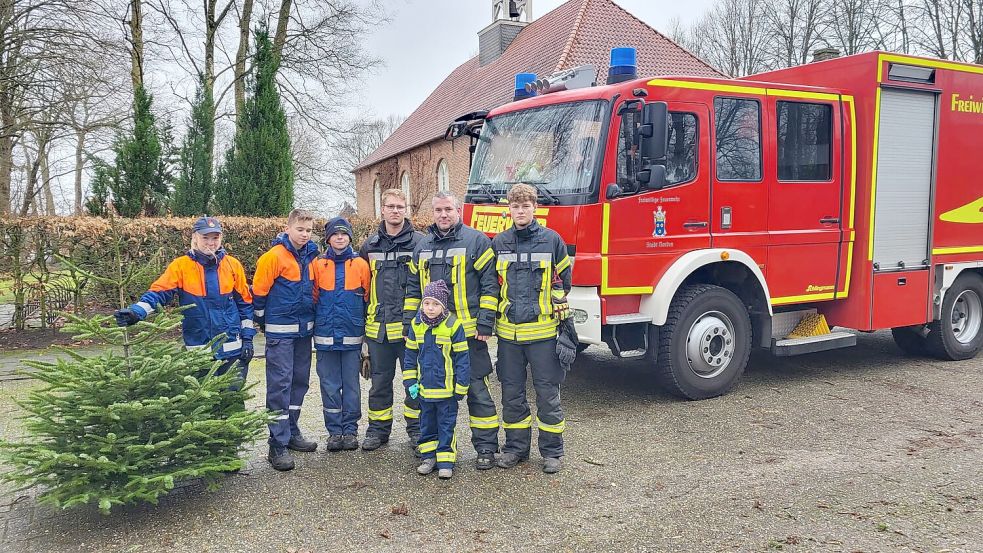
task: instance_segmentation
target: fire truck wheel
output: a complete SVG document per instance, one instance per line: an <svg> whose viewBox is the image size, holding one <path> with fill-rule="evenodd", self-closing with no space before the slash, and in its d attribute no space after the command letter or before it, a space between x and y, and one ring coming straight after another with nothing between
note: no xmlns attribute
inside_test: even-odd
<svg viewBox="0 0 983 553"><path fill-rule="evenodd" d="M928 354L928 346L927 339L910 327L900 327L892 329L892 335L896 344L904 353L914 356L923 356Z"/></svg>
<svg viewBox="0 0 983 553"><path fill-rule="evenodd" d="M976 273L964 272L955 281L946 293L942 306L940 320L932 322L929 326L930 332L927 339L929 350L933 355L945 360L961 360L973 358L983 349L983 277Z"/></svg>
<svg viewBox="0 0 983 553"><path fill-rule="evenodd" d="M739 298L727 289L715 285L700 284L681 287L670 304L667 322L660 328L657 373L664 386L672 393L688 399L704 399L721 395L729 391L745 369L751 349L752 331L749 313Z"/></svg>

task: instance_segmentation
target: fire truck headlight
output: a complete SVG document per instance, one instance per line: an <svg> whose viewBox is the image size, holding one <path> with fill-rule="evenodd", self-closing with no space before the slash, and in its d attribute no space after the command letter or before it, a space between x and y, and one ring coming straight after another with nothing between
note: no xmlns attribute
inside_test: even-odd
<svg viewBox="0 0 983 553"><path fill-rule="evenodd" d="M579 309L572 309L571 311L575 324L581 324L586 323L588 319L588 314L586 311Z"/></svg>

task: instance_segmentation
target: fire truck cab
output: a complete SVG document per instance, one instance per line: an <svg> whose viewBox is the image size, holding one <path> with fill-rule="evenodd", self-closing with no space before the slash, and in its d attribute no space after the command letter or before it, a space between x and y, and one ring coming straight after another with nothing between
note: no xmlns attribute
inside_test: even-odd
<svg viewBox="0 0 983 553"><path fill-rule="evenodd" d="M608 85L572 87L593 70L590 66L547 78L517 76L516 100L488 112L469 114L450 125L448 136L472 135L473 160L465 201L464 222L492 236L511 225L504 196L512 183L529 182L541 192L536 220L561 234L574 260L571 306L582 345L607 344L616 356L646 358L670 392L695 400L728 392L743 372L753 346L786 356L855 345L857 332L890 329L903 351L955 360L973 358L983 347L983 192L976 155L983 142L983 67L876 51L738 79L677 77L636 78L622 51L613 57Z"/></svg>

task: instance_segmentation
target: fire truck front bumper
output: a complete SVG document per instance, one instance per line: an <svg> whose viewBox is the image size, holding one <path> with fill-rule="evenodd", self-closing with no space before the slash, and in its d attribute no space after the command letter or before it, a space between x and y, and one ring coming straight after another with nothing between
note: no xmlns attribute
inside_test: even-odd
<svg viewBox="0 0 983 553"><path fill-rule="evenodd" d="M601 339L601 302L597 287L583 287L573 286L567 297L577 332L579 341L585 344L599 345L603 343Z"/></svg>

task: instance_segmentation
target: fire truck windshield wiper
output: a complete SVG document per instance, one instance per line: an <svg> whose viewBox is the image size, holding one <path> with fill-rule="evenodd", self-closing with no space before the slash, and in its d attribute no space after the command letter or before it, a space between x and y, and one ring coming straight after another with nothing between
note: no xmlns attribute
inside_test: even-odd
<svg viewBox="0 0 983 553"><path fill-rule="evenodd" d="M471 201L475 202L475 196L476 194L479 198L483 196L488 198L491 203L496 203L498 200L496 193L493 189L491 183L472 183L480 188L477 192L473 191L468 192L471 196Z"/></svg>
<svg viewBox="0 0 983 553"><path fill-rule="evenodd" d="M551 190L545 186L549 182L543 181L536 181L526 180L521 182L535 187L539 193L548 202L543 202L551 205L555 205L561 202Z"/></svg>

